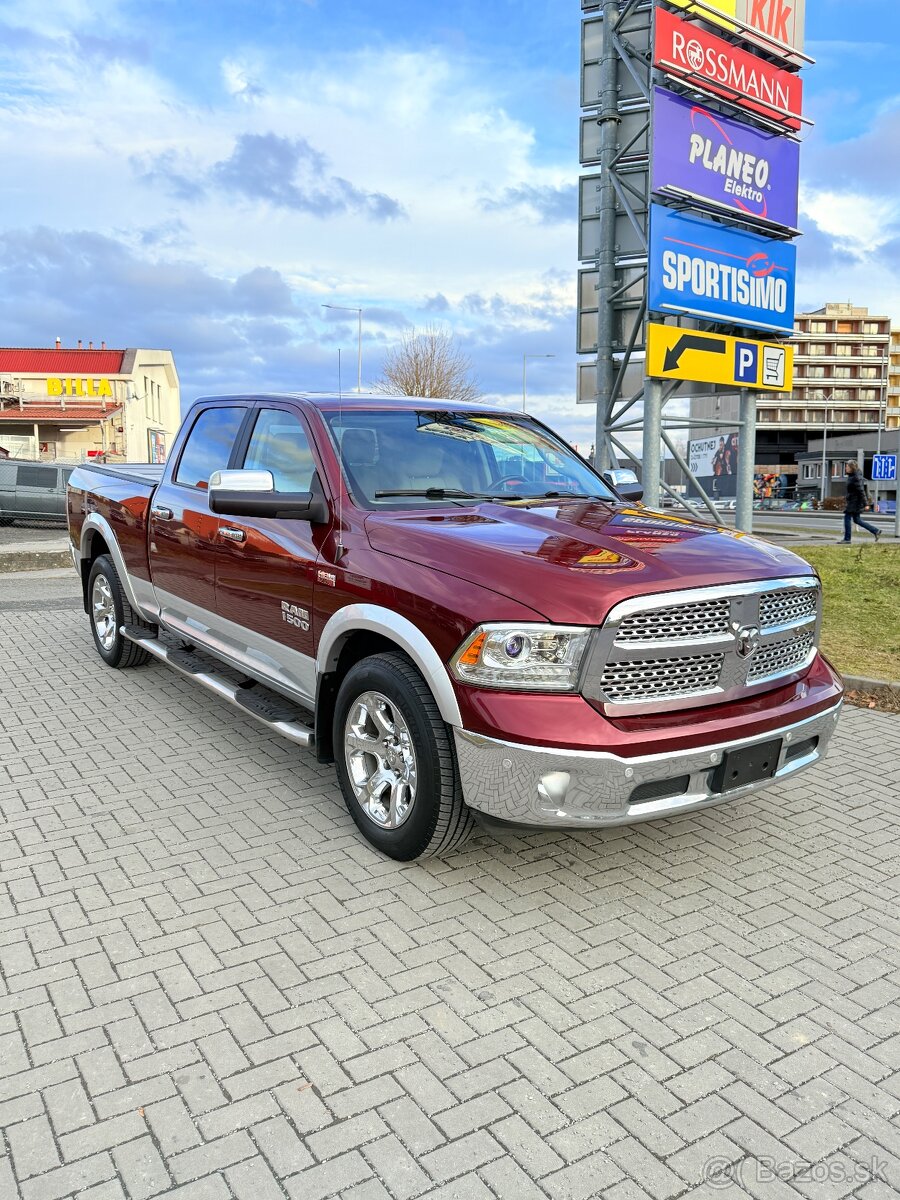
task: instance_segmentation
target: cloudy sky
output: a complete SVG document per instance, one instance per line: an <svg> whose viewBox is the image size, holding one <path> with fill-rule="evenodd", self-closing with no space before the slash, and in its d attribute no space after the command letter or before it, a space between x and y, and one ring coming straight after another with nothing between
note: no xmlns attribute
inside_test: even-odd
<svg viewBox="0 0 900 1200"><path fill-rule="evenodd" d="M336 386L338 349L344 349L344 385L355 385L356 317L322 308L323 303L364 307L363 382L377 377L384 354L404 327L436 323L460 336L485 394L498 402L521 403L522 354L554 354L555 359L529 363L529 404L581 445L590 442L594 416L574 405L579 0L218 0L0 0L0 150L5 175L0 197L0 341L7 345L53 345L53 340L172 347L187 403L200 393L236 389L321 389ZM809 0L806 48L819 62L806 73L807 110L817 124L804 145L799 308L848 298L900 318L900 90L895 62L900 22L894 0Z"/></svg>

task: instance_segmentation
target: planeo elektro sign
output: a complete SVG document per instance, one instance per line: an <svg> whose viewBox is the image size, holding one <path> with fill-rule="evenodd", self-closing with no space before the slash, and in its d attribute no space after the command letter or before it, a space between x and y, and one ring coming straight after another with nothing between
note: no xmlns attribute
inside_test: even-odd
<svg viewBox="0 0 900 1200"><path fill-rule="evenodd" d="M680 193L747 216L793 229L798 219L799 169L799 144L791 138L767 132L730 118L659 87L654 90L652 189L666 197Z"/></svg>
<svg viewBox="0 0 900 1200"><path fill-rule="evenodd" d="M803 84L799 74L789 72L736 46L659 6L655 12L654 65L674 77L692 82L754 114L760 115L793 131L800 129L803 100Z"/></svg>
<svg viewBox="0 0 900 1200"><path fill-rule="evenodd" d="M793 333L796 262L795 245L708 221L653 203L650 216L648 307L654 312L692 316L739 326L755 327L782 334Z"/></svg>

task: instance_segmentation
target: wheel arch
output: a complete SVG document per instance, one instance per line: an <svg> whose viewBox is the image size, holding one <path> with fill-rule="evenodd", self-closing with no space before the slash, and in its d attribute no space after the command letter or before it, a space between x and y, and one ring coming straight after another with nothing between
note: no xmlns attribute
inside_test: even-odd
<svg viewBox="0 0 900 1200"><path fill-rule="evenodd" d="M458 703L447 668L427 636L410 621L389 609L370 604L351 604L341 609L328 620L320 635L317 653L316 746L320 761L332 761L333 751L331 727L338 688L347 671L359 661L374 654L399 650L407 656L425 681L445 723L461 728L462 719Z"/></svg>
<svg viewBox="0 0 900 1200"><path fill-rule="evenodd" d="M124 559L115 534L107 519L98 513L90 513L84 521L81 532L80 557L79 562L85 611L89 611L87 591L88 578L94 561L104 553L111 557L117 572L121 586L130 604L139 613L142 607L137 603Z"/></svg>

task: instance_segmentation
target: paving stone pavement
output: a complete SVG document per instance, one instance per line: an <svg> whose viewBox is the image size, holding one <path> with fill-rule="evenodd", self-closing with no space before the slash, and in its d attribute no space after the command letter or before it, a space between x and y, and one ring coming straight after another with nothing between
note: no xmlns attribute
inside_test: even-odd
<svg viewBox="0 0 900 1200"><path fill-rule="evenodd" d="M730 807L601 834L484 835L449 860L403 865L384 860L359 840L328 768L159 665L113 673L95 656L83 613L23 603L0 613L0 1200L148 1200L297 1200L432 1197L574 1200L736 1196L880 1199L900 1195L900 880L900 718L850 709L827 763L793 784Z"/></svg>

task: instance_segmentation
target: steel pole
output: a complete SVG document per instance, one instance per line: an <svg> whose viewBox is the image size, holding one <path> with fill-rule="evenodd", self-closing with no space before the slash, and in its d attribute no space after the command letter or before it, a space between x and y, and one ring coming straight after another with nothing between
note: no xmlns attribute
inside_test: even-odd
<svg viewBox="0 0 900 1200"><path fill-rule="evenodd" d="M752 532L753 524L753 487L756 450L757 402L756 394L747 389L742 389L740 395L740 412L741 430L739 439L735 525L736 529L748 533Z"/></svg>
<svg viewBox="0 0 900 1200"><path fill-rule="evenodd" d="M617 150L619 117L618 108L618 66L613 34L619 15L619 0L603 0L603 52L601 66L601 106L598 120L602 125L600 154L602 171L598 202L600 252L597 259L598 277L597 398L595 436L595 468L601 471L613 466L613 454L608 434L608 426L611 420L611 402L616 376L613 358L614 330L612 296L616 289L615 249L616 227L616 195L610 167Z"/></svg>
<svg viewBox="0 0 900 1200"><path fill-rule="evenodd" d="M358 311L358 377L357 392L361 394L361 377L362 355L362 311L361 307Z"/></svg>
<svg viewBox="0 0 900 1200"><path fill-rule="evenodd" d="M826 457L827 437L828 427L827 423L828 409L828 403L826 399L824 413L823 436L822 461L822 476L820 500L823 507L826 496Z"/></svg>
<svg viewBox="0 0 900 1200"><path fill-rule="evenodd" d="M663 382L649 379L645 387L642 465L642 482L644 493L644 502L648 507L656 508L660 507L661 453L663 393Z"/></svg>
<svg viewBox="0 0 900 1200"><path fill-rule="evenodd" d="M898 469L895 474L895 507L894 536L900 539L900 426L898 426L898 436L897 455Z"/></svg>

